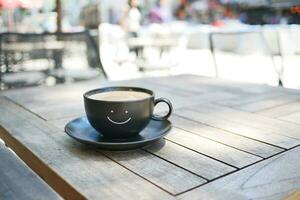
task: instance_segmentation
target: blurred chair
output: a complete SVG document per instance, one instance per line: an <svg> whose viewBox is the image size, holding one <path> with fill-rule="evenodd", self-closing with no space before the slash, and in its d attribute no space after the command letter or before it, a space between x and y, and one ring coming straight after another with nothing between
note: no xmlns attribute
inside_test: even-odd
<svg viewBox="0 0 300 200"><path fill-rule="evenodd" d="M280 66L277 67L278 74L280 75L282 83L281 83L284 87L295 88L300 88L300 80L298 75L300 72L300 70L298 66L300 61L300 25L263 25L263 34L268 46L271 51L276 64Z"/></svg>
<svg viewBox="0 0 300 200"><path fill-rule="evenodd" d="M300 25L290 25L290 37L293 42L294 54L299 55L300 55Z"/></svg>
<svg viewBox="0 0 300 200"><path fill-rule="evenodd" d="M151 31L149 27L141 37L129 37L121 27L122 26L106 23L102 23L99 27L99 48L104 68L108 73L108 77L113 80L118 80L143 77L143 76L155 75L155 72L162 74L162 70L170 69L167 54L169 56L170 50L173 44L173 38L168 33L167 37L161 37ZM135 51L130 51L130 49L139 49L137 55Z"/></svg>
<svg viewBox="0 0 300 200"><path fill-rule="evenodd" d="M281 49L279 37L279 32L280 26L276 25L266 25L262 26L262 33L266 42L266 43L272 54L272 55L277 56L281 56Z"/></svg>
<svg viewBox="0 0 300 200"><path fill-rule="evenodd" d="M100 55L97 43L87 30L82 32L56 33L54 39L49 41L57 42L63 46L62 51L58 51L54 54L54 58L55 64L54 69L50 69L50 74L62 82L69 81L77 81L86 80L98 77L107 78L107 74L103 67L100 57Z"/></svg>
<svg viewBox="0 0 300 200"><path fill-rule="evenodd" d="M103 66L106 71L108 75L109 79L116 80L127 78L135 78L140 76L136 63L136 56L134 52L130 52L127 42L127 39L125 31L119 25L115 25L107 23L103 23L99 25L99 47L101 56L101 60L103 64ZM123 75L126 74L126 76Z"/></svg>
<svg viewBox="0 0 300 200"><path fill-rule="evenodd" d="M103 63L107 60L112 60L120 65L121 65L127 62L132 62L135 58L130 55L129 49L126 40L126 34L124 30L119 25L115 25L107 23L101 23L99 27L99 37L100 53L104 55L103 58Z"/></svg>
<svg viewBox="0 0 300 200"><path fill-rule="evenodd" d="M185 24L181 22L175 22L168 24L150 24L146 32L145 29L142 33L142 37L139 38L143 50L141 57L140 55L137 61L140 71L147 72L155 72L166 75L169 75L173 69L177 67L180 61L178 56L181 55L183 48L185 48L186 44L184 32L185 28Z"/></svg>
<svg viewBox="0 0 300 200"><path fill-rule="evenodd" d="M6 88L38 85L43 83L47 77L45 72L52 64L51 60L51 56L52 52L48 49L42 47L45 42L45 37L41 35L33 34L7 33L0 33L0 69L0 80L1 88ZM38 49L34 45L38 43Z"/></svg>
<svg viewBox="0 0 300 200"><path fill-rule="evenodd" d="M210 50L209 41L209 37L210 27L201 25L202 26L190 27L186 33L186 43L185 50L181 52L181 56L177 56L181 59L178 69L179 73L188 73L212 77L215 75L214 65L212 55Z"/></svg>
<svg viewBox="0 0 300 200"><path fill-rule="evenodd" d="M215 32L210 33L210 40L211 48L214 58L216 72L216 76L224 78L242 81L254 82L259 83L265 83L273 85L278 85L278 80L279 78L276 72L274 63L272 57L272 55L262 35L261 31L253 30L255 31L237 31ZM223 41L229 41L230 45L218 45Z"/></svg>
<svg viewBox="0 0 300 200"><path fill-rule="evenodd" d="M1 82L6 88L38 85L45 83L48 78L52 76L58 82L86 80L98 76L101 74L106 78L106 74L101 63L97 44L86 30L82 32L68 33L3 33L0 35L1 41L0 57L1 75Z"/></svg>
<svg viewBox="0 0 300 200"><path fill-rule="evenodd" d="M189 33L188 32L187 38L188 36L187 42L187 46L185 46L189 49L209 49L209 32L205 32L200 30L196 31L193 31Z"/></svg>
<svg viewBox="0 0 300 200"><path fill-rule="evenodd" d="M277 72L279 79L279 85L281 86L283 85L282 81L283 77L283 70L284 70L282 54L282 45L280 41L280 38L279 31L282 26L283 25L266 25L262 26L262 33L268 47L272 55L273 61L274 61L275 69Z"/></svg>
<svg viewBox="0 0 300 200"><path fill-rule="evenodd" d="M290 26L281 27L278 31L279 39L281 47L281 53L283 64L283 85L284 87L300 89L300 81L299 76L300 70L299 66L300 60L300 26L294 25L288 25Z"/></svg>

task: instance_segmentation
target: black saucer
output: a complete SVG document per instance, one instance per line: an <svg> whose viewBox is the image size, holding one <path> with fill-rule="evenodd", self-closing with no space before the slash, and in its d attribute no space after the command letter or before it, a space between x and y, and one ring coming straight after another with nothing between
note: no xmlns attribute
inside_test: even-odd
<svg viewBox="0 0 300 200"><path fill-rule="evenodd" d="M168 120L160 121L151 120L145 129L142 130L139 135L131 138L121 139L115 139L105 138L92 127L88 121L86 117L82 117L75 119L66 124L65 128L65 132L71 137L76 140L82 143L89 144L96 146L102 149L109 150L128 150L133 149L140 148L160 139L167 134L171 127L171 123Z"/></svg>

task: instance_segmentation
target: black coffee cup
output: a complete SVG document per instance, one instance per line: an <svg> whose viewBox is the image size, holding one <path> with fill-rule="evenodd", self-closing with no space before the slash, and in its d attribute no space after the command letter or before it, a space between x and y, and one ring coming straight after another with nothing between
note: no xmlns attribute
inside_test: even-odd
<svg viewBox="0 0 300 200"><path fill-rule="evenodd" d="M153 91L147 89L134 87L107 87L89 91L84 94L84 101L85 109L88 120L93 128L94 128L99 132L105 137L118 139L125 138L133 137L139 134L147 125L151 119L156 120L165 120L171 115L172 111L172 104L168 99L162 98L155 99ZM135 100L126 100L114 101L94 99L90 96L100 93L105 93L113 91L130 91L146 93L148 97ZM168 113L164 116L153 115L154 106L162 101L167 104L169 109Z"/></svg>

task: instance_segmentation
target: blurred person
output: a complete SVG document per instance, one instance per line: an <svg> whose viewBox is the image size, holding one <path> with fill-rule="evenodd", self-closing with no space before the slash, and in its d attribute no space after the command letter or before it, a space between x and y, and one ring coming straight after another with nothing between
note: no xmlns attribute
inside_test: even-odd
<svg viewBox="0 0 300 200"><path fill-rule="evenodd" d="M224 13L223 20L226 26L238 26L243 24L243 23L240 18L240 15L237 13L233 11L226 8L224 11Z"/></svg>
<svg viewBox="0 0 300 200"><path fill-rule="evenodd" d="M243 12L241 14L240 12L239 19L241 23L246 23L244 24L248 23L248 17L247 13Z"/></svg>
<svg viewBox="0 0 300 200"><path fill-rule="evenodd" d="M149 19L150 23L165 23L170 21L171 20L171 16L170 11L166 6L166 1L164 0L157 0L157 1L154 7L150 10Z"/></svg>
<svg viewBox="0 0 300 200"><path fill-rule="evenodd" d="M128 0L128 5L127 5L123 14L120 20L120 24L122 27L127 33L127 37L130 38L137 38L138 36L138 32L140 28L141 20L141 12L140 12L138 7L139 5L139 0ZM136 52L135 53L137 57L141 49L137 47L133 47L135 48L130 48L130 51Z"/></svg>
<svg viewBox="0 0 300 200"><path fill-rule="evenodd" d="M108 15L109 23L114 24L118 24L119 22L120 16L118 16L118 12L112 7L111 6L108 10Z"/></svg>
<svg viewBox="0 0 300 200"><path fill-rule="evenodd" d="M180 2L175 11L175 15L178 20L190 20L191 18L191 4L186 0L180 0Z"/></svg>
<svg viewBox="0 0 300 200"><path fill-rule="evenodd" d="M128 33L128 37L138 37L138 32L140 28L141 20L141 14L138 8L139 4L139 0L128 0L128 5L127 5L123 14L120 20L120 24L124 30Z"/></svg>
<svg viewBox="0 0 300 200"><path fill-rule="evenodd" d="M0 32L5 32L4 25L5 27L3 18L2 16L2 13L0 10Z"/></svg>

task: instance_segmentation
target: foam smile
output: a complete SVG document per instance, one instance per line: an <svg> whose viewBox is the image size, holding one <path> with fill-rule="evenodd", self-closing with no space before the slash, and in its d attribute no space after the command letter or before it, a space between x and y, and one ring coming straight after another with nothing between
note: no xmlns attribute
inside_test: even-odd
<svg viewBox="0 0 300 200"><path fill-rule="evenodd" d="M131 117L125 121L121 122L117 122L109 118L109 116L107 116L107 119L111 122L115 124L120 124L118 125L123 124L124 124L128 123L131 119Z"/></svg>

